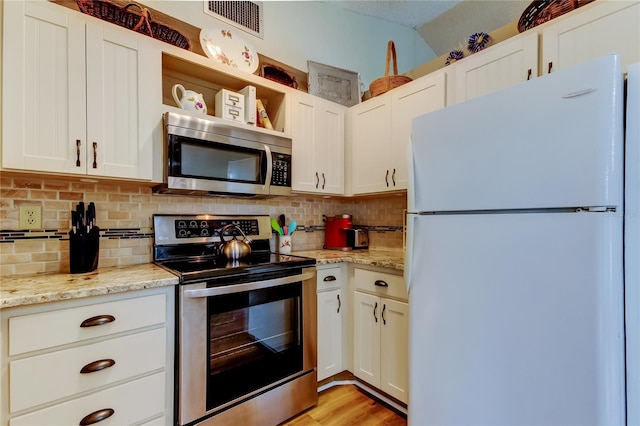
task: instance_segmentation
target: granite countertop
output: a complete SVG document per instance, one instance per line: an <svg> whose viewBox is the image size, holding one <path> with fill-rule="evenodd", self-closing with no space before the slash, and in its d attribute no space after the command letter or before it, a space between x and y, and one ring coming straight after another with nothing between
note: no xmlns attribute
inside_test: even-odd
<svg viewBox="0 0 640 426"><path fill-rule="evenodd" d="M22 275L3 277L0 289L0 309L95 296L159 287L176 285L179 281L178 277L158 266L151 263L122 267L99 268L93 272L81 274L65 274L61 273L47 274ZM369 249L348 251L322 250L296 251L291 254L315 258L318 265L334 264L343 262L388 268L403 271L405 253L400 249Z"/></svg>
<svg viewBox="0 0 640 426"><path fill-rule="evenodd" d="M291 255L297 255L316 258L318 265L322 265L346 262L356 264L383 267L402 271L404 270L405 254L402 249L370 249L366 250L353 250L349 251L325 250L293 251Z"/></svg>
<svg viewBox="0 0 640 426"><path fill-rule="evenodd" d="M5 308L66 300L85 297L104 295L151 288L176 285L179 281L177 276L153 264L141 264L124 267L99 268L94 272L79 274L65 274L59 273L49 274L20 275L9 277L3 277L0 289L0 309Z"/></svg>

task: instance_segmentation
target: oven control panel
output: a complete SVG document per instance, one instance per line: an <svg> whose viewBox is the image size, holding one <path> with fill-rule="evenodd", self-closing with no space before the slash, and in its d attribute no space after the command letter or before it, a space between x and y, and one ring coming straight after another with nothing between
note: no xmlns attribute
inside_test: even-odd
<svg viewBox="0 0 640 426"><path fill-rule="evenodd" d="M215 235L219 235L220 230L226 225L233 224L240 228L247 236L252 236L259 235L258 221L253 219L231 220L205 220L207 219L196 220L198 219L186 220L179 219L175 221L175 238L190 238L211 237ZM225 236L231 235L231 229L225 232Z"/></svg>
<svg viewBox="0 0 640 426"><path fill-rule="evenodd" d="M194 215L178 214L153 214L154 230L154 242L155 246L162 245L185 244L201 243L206 244L220 241L219 231L228 224L233 224L240 228L242 232L253 240L267 240L272 237L271 218L267 215L223 215L201 214ZM240 235L238 231L229 230L225 231L225 236Z"/></svg>

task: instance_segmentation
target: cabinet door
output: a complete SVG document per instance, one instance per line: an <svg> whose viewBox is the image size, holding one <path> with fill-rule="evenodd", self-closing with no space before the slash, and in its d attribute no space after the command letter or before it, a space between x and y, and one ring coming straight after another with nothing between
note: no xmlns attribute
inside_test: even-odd
<svg viewBox="0 0 640 426"><path fill-rule="evenodd" d="M392 94L393 139L392 162L393 169L391 178L393 189L407 189L407 146L411 136L411 130L412 120L416 117L445 107L445 72L439 72L419 79L394 90Z"/></svg>
<svg viewBox="0 0 640 426"><path fill-rule="evenodd" d="M292 155L295 160L292 165L292 190L296 191L311 192L316 192L319 188L319 174L316 178L317 171L315 167L315 157L314 153L316 132L315 127L316 123L315 118L315 104L313 96L300 94L295 96L293 100L292 127Z"/></svg>
<svg viewBox="0 0 640 426"><path fill-rule="evenodd" d="M640 61L640 1L603 1L590 4L574 12L569 16L558 19L558 23L544 27L542 34L542 60L543 74L615 52L620 55L622 68L624 71L629 64Z"/></svg>
<svg viewBox="0 0 640 426"><path fill-rule="evenodd" d="M147 100L144 81L160 71L153 65L160 65L144 56L153 52L151 44L138 35L113 26L93 23L87 25L87 137L88 143L87 174L138 179L151 179L151 146L150 134L144 132L151 124L142 114L142 106Z"/></svg>
<svg viewBox="0 0 640 426"><path fill-rule="evenodd" d="M354 375L359 378L376 387L380 388L380 336L381 318L380 316L381 308L380 298L367 294L355 291L354 296Z"/></svg>
<svg viewBox="0 0 640 426"><path fill-rule="evenodd" d="M85 23L77 15L64 12L65 8L45 2L19 1L4 2L3 61L3 97L2 166L8 168L54 172L85 173L86 131L85 86ZM76 167L77 158L81 166Z"/></svg>
<svg viewBox="0 0 640 426"><path fill-rule="evenodd" d="M516 36L465 58L457 63L456 76L456 97L458 102L470 99L502 89L538 76L538 33L530 33Z"/></svg>
<svg viewBox="0 0 640 426"><path fill-rule="evenodd" d="M381 298L382 307L381 316L382 321L381 336L381 356L380 385L381 390L407 404L408 398L408 305L407 303Z"/></svg>
<svg viewBox="0 0 640 426"><path fill-rule="evenodd" d="M318 312L318 322L317 326L318 334L317 379L319 381L338 373L343 370L342 363L342 325L343 311L341 289L335 289L330 291L321 292L317 294Z"/></svg>
<svg viewBox="0 0 640 426"><path fill-rule="evenodd" d="M387 93L350 108L351 120L352 168L352 190L354 194L378 192L390 190L391 178L390 162L391 156L391 94Z"/></svg>
<svg viewBox="0 0 640 426"><path fill-rule="evenodd" d="M316 126L316 147L314 155L318 160L317 168L320 172L320 188L323 193L340 194L344 194L344 151L345 129L345 108L332 102L319 100L316 110L318 126Z"/></svg>

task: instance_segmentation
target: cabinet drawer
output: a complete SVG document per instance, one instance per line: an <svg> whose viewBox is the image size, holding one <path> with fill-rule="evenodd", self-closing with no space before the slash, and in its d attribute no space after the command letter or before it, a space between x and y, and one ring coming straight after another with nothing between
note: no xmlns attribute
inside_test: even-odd
<svg viewBox="0 0 640 426"><path fill-rule="evenodd" d="M110 409L114 411L113 415L99 423L100 426L118 426L132 424L162 413L165 409L165 373L162 372L79 398L44 409L14 418L9 421L9 426L25 426L76 425L87 415L101 410Z"/></svg>
<svg viewBox="0 0 640 426"><path fill-rule="evenodd" d="M317 271L317 292L322 291L335 289L341 287L343 282L342 271L341 267L333 267L335 268L319 269Z"/></svg>
<svg viewBox="0 0 640 426"><path fill-rule="evenodd" d="M166 320L166 296L162 294L103 303L9 318L9 355L14 355L70 343L158 324L163 324ZM93 323L100 325L82 324L89 319L96 319Z"/></svg>
<svg viewBox="0 0 640 426"><path fill-rule="evenodd" d="M9 367L10 375L10 412L18 411L119 381L164 367L166 355L166 329L161 328L146 332L122 337L79 347L58 351L11 362ZM80 373L82 368L94 362L104 360L108 366L112 360L116 363L111 366L94 372Z"/></svg>
<svg viewBox="0 0 640 426"><path fill-rule="evenodd" d="M386 296L398 298L406 300L408 299L406 288L403 276L382 273L374 271L359 269L355 269L355 284L357 289L375 293L383 297Z"/></svg>

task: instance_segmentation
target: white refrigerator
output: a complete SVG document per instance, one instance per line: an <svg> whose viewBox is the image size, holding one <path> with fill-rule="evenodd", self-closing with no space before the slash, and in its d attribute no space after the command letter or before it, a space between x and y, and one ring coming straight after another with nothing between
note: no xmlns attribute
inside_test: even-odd
<svg viewBox="0 0 640 426"><path fill-rule="evenodd" d="M625 287L638 298L638 271L625 278L625 250L628 262L640 264L639 239L638 214L624 216L625 186L624 76L617 56L613 54L416 118L413 122L409 164L410 176L408 196L406 282L408 287L410 332L408 423L414 425L626 425L627 396L625 373L625 331L639 334L637 325L625 326ZM627 181L635 180L635 190L627 191L627 202L640 207L638 133L630 141L637 158L626 165ZM636 301L627 300L627 320L640 321ZM640 398L636 387L633 402L640 408ZM639 365L637 344L635 366Z"/></svg>

